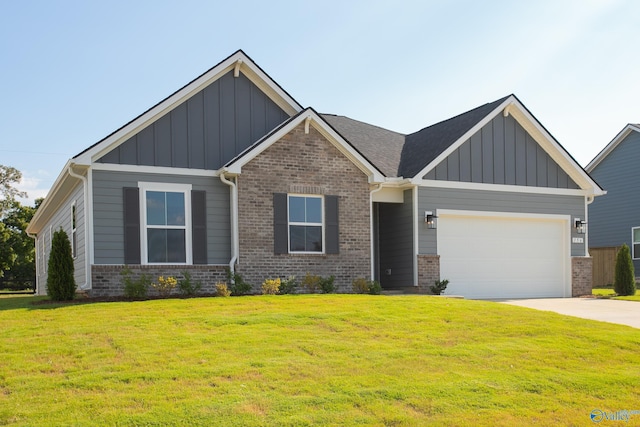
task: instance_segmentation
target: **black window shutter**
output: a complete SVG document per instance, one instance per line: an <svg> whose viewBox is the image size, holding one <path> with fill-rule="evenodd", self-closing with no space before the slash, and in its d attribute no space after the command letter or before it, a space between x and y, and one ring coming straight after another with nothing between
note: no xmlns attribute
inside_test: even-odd
<svg viewBox="0 0 640 427"><path fill-rule="evenodd" d="M207 240L206 217L206 192L199 190L192 190L191 193L192 229L192 246L193 264L207 264Z"/></svg>
<svg viewBox="0 0 640 427"><path fill-rule="evenodd" d="M274 193L273 196L274 222L274 254L284 254L288 253L288 228L287 199L287 194L283 193Z"/></svg>
<svg viewBox="0 0 640 427"><path fill-rule="evenodd" d="M339 254L339 209L338 196L330 196L325 196L325 242L326 246L325 253L330 254Z"/></svg>
<svg viewBox="0 0 640 427"><path fill-rule="evenodd" d="M123 187L124 223L124 260L125 264L141 264L140 237L140 219L139 196L139 189L136 187Z"/></svg>

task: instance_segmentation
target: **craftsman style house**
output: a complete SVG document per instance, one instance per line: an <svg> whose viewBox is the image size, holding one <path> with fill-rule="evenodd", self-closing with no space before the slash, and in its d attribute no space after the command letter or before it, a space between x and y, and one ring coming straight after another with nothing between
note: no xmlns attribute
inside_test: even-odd
<svg viewBox="0 0 640 427"><path fill-rule="evenodd" d="M27 230L37 236L37 292L45 292L47 262L52 233L61 227L71 236L77 284L92 296L122 294L121 272L126 265L134 274L177 275L187 270L210 291L215 282L224 280L226 268L239 273L257 288L265 278L332 274L340 292L350 292L353 278L378 279L385 289L408 289L423 293L439 278L451 281L447 292L472 298L561 297L590 293L591 266L580 224L593 197L604 193L600 188L513 94L408 135L400 134L342 116L323 114L301 106L242 51L238 51L158 104L68 161Z"/></svg>

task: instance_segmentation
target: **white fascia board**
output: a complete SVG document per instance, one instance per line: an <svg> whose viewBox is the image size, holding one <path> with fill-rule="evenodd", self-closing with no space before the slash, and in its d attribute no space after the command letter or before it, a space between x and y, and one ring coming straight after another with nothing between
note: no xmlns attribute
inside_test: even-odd
<svg viewBox="0 0 640 427"><path fill-rule="evenodd" d="M418 186L423 187L458 189L482 191L494 191L516 193L543 194L553 195L574 196L586 197L591 194L588 190L580 189L569 189L525 186L514 185L492 184L455 181L433 180L421 180L417 182Z"/></svg>
<svg viewBox="0 0 640 427"><path fill-rule="evenodd" d="M586 171L590 173L599 165L601 161L605 159L626 137L634 131L636 132L640 132L640 128L632 124L628 124L617 134L609 144L607 144L585 168Z"/></svg>
<svg viewBox="0 0 640 427"><path fill-rule="evenodd" d="M255 64L243 52L239 51L225 60L197 79L181 89L136 119L113 134L91 149L74 159L74 163L89 165L96 160L115 148L146 127L227 73L234 69L237 63L241 60L240 70L255 84L268 94L275 103L288 113L292 115L303 109Z"/></svg>
<svg viewBox="0 0 640 427"><path fill-rule="evenodd" d="M214 170L196 169L187 168L165 167L151 166L129 165L98 163L94 163L91 170L98 171L104 171L125 172L151 174L174 175L198 176L211 177L217 177L220 173Z"/></svg>
<svg viewBox="0 0 640 427"><path fill-rule="evenodd" d="M385 177L359 153L338 134L318 115L311 108L304 112L264 140L245 153L237 160L229 166L225 167L221 172L228 173L234 175L240 175L242 167L260 154L288 133L308 119L311 118L311 125L317 130L343 154L364 173L369 176L369 183L380 182L384 182Z"/></svg>
<svg viewBox="0 0 640 427"><path fill-rule="evenodd" d="M37 210L27 227L26 232L30 234L36 234L41 231L43 226L59 208L66 198L75 187L74 184L71 189L63 193L62 192L65 185L69 180L75 180L79 182L77 178L71 176L68 171L69 168L74 166L71 160L68 160L52 186L44 200Z"/></svg>
<svg viewBox="0 0 640 427"><path fill-rule="evenodd" d="M509 96L506 100L497 107L457 140L456 142L452 144L418 173L414 176L413 181L416 185L420 182L424 176L438 165L472 136L479 131L497 115L505 109L510 103L514 102L515 98L514 96Z"/></svg>

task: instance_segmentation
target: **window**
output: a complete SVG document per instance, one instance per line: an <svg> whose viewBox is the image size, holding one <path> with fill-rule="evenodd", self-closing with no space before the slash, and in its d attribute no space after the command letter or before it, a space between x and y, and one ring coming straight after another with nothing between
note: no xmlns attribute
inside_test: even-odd
<svg viewBox="0 0 640 427"><path fill-rule="evenodd" d="M141 234L143 263L148 264L170 263L179 264L190 264L192 260L191 242L190 185L147 183L140 183L141 193L141 211L142 221Z"/></svg>
<svg viewBox="0 0 640 427"><path fill-rule="evenodd" d="M71 222L72 227L71 236L72 236L71 240L72 254L73 258L77 258L77 234L76 211L76 206L75 201L72 205L71 212Z"/></svg>
<svg viewBox="0 0 640 427"><path fill-rule="evenodd" d="M308 252L323 253L323 201L322 197L316 196L307 196L289 195L288 200L289 247L289 252Z"/></svg>
<svg viewBox="0 0 640 427"><path fill-rule="evenodd" d="M632 258L635 259L639 259L640 257L640 227L635 227L633 228L632 229Z"/></svg>

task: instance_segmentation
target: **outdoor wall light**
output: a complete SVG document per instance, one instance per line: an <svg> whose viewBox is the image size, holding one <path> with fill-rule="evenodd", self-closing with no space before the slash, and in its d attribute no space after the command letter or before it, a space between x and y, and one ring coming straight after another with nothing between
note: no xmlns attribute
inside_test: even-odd
<svg viewBox="0 0 640 427"><path fill-rule="evenodd" d="M427 224L427 228L430 229L436 229L437 227L436 219L439 218L431 211L425 211L425 223Z"/></svg>
<svg viewBox="0 0 640 427"><path fill-rule="evenodd" d="M587 222L579 218L575 218L574 223L574 225L576 229L578 234L586 234Z"/></svg>

